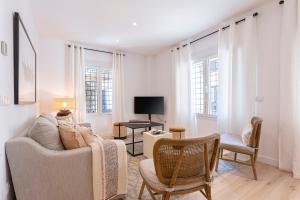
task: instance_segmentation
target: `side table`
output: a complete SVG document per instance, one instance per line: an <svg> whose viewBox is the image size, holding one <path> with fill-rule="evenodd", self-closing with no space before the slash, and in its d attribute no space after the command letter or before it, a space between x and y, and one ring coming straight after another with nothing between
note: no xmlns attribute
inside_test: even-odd
<svg viewBox="0 0 300 200"><path fill-rule="evenodd" d="M154 135L149 132L144 132L143 137L143 148L144 156L149 157L147 158L152 158L153 156L153 148L156 141L162 138L172 138L172 133L166 132L166 133Z"/></svg>

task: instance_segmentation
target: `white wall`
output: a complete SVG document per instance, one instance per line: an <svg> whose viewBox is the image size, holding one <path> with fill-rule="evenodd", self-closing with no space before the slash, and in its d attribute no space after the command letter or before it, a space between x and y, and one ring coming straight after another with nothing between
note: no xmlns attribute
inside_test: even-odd
<svg viewBox="0 0 300 200"><path fill-rule="evenodd" d="M272 1L255 10L259 12L258 21L259 66L258 75L258 83L259 87L258 96L263 97L264 101L258 103L257 114L263 118L262 134L261 141L261 149L259 155L260 160L269 164L277 166L278 164L278 134L279 104L279 63L280 13L280 7L277 2ZM168 111L169 109L169 101L172 97L170 92L171 90L171 59L170 50L166 50L152 57L154 63L151 67L151 89L150 95L162 95L166 97L167 111L163 118L167 121L167 127L172 126L169 122L171 117ZM200 118L198 126L199 131L199 135L202 135L215 132L217 131L217 124L215 119L209 118ZM213 47L212 43L216 43L218 37L214 36L215 37L214 41L207 42L203 42L203 44L193 44L196 45L201 45L202 47L197 48L193 47L192 49L205 54L202 50L203 46L207 47L211 50ZM194 57L196 53L192 53L192 57Z"/></svg>
<svg viewBox="0 0 300 200"><path fill-rule="evenodd" d="M38 54L38 38L33 19L31 9L27 0L0 0L0 40L5 41L8 45L8 56L4 56L0 54L0 95L8 97L10 101L9 105L4 106L0 106L0 125L1 129L0 140L0 189L1 187L0 199L13 199L12 191L5 153L5 142L11 138L24 133L33 120L37 113L37 104L27 105L13 105L13 55L13 11L19 12L24 23L31 38L35 48Z"/></svg>
<svg viewBox="0 0 300 200"><path fill-rule="evenodd" d="M65 43L61 40L56 39L52 39L46 38L48 39L41 38L39 42L40 53L39 55L40 65L40 69L38 75L39 84L40 104L40 108L41 112L52 113L53 111L51 108L51 100L54 98L67 96L66 87L65 88L66 82L66 78L65 80L66 75L65 60Z"/></svg>
<svg viewBox="0 0 300 200"><path fill-rule="evenodd" d="M279 45L280 37L280 7L277 1L266 4L266 5L258 9L259 14L258 23L258 44L259 54L258 61L259 65L258 74L258 96L264 97L264 101L258 104L257 112L263 119L261 143L261 153L258 159L273 165L278 166L278 132L279 110L279 57L280 43Z"/></svg>
<svg viewBox="0 0 300 200"><path fill-rule="evenodd" d="M70 96L69 88L65 86L68 84L67 74L68 72L67 68L66 45L69 42L53 38L46 38L40 37L40 66L41 68L38 77L39 77L40 87L39 86L41 103L40 106L41 112L52 113L56 113L51 108L51 99L56 98L54 97ZM131 53L126 53L124 60L124 69L125 107L125 120L141 118L145 116L136 116L133 112L133 96L148 95L149 91L148 85L149 67L147 56ZM105 137L111 136L112 132L112 123L110 114L92 114L87 116L87 121L92 123L93 127L98 134ZM92 56L101 56L101 53L96 53ZM99 47L95 47L93 48L100 49Z"/></svg>

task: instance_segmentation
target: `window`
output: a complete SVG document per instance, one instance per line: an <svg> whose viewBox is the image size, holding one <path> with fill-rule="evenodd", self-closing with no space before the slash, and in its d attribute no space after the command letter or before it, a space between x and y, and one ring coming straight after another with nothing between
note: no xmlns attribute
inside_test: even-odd
<svg viewBox="0 0 300 200"><path fill-rule="evenodd" d="M102 113L108 113L112 112L112 72L109 70L105 70L107 71L103 71L99 74L101 74L101 88L102 106Z"/></svg>
<svg viewBox="0 0 300 200"><path fill-rule="evenodd" d="M208 69L209 67L208 74L209 78L208 83L209 93L208 100L208 115L216 116L217 114L217 100L218 80L218 76L219 62L218 58L212 58L208 60Z"/></svg>
<svg viewBox="0 0 300 200"><path fill-rule="evenodd" d="M98 83L97 74L97 70L94 68L87 68L86 70L85 77L85 81L86 99L86 107L87 113L97 113L98 111L98 89L97 87Z"/></svg>
<svg viewBox="0 0 300 200"><path fill-rule="evenodd" d="M205 109L204 90L204 65L203 61L199 61L201 62L195 63L193 64L192 71L192 84L194 87L194 96L195 112L198 113L203 114L205 113Z"/></svg>
<svg viewBox="0 0 300 200"><path fill-rule="evenodd" d="M219 61L217 57L208 57L200 60L201 61L193 62L191 71L192 73L192 88L194 96L194 112L201 115L210 116L217 116L217 106L218 84L218 77Z"/></svg>
<svg viewBox="0 0 300 200"><path fill-rule="evenodd" d="M99 110L101 110L101 113L111 113L112 111L112 74L111 70L97 67L89 67L87 68L86 69L85 76L86 98L86 109L87 113L99 113Z"/></svg>

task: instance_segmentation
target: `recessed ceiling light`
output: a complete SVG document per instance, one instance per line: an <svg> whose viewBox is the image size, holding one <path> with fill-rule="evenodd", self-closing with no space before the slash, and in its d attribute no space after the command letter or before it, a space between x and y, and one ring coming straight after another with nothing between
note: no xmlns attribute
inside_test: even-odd
<svg viewBox="0 0 300 200"><path fill-rule="evenodd" d="M117 40L116 39L116 43L119 43L121 41Z"/></svg>
<svg viewBox="0 0 300 200"><path fill-rule="evenodd" d="M133 26L137 26L137 23L135 22L132 23Z"/></svg>

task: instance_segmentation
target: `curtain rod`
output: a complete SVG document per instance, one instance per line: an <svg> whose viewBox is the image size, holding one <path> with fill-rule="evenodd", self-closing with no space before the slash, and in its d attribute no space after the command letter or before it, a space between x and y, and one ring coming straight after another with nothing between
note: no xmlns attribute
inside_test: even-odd
<svg viewBox="0 0 300 200"><path fill-rule="evenodd" d="M192 44L198 41L210 36L219 32L219 30L215 30L217 31L214 31L208 34L194 40L189 43ZM242 19L237 21L234 23L237 25L240 23L245 21L247 19L245 18ZM228 26L222 27L222 30L225 30L230 27L230 25L226 25ZM258 12L254 12L256 13L253 13L253 17L257 17L258 16ZM183 47L187 46L187 44L185 44L181 47ZM178 47L177 49L178 51L180 47Z"/></svg>
<svg viewBox="0 0 300 200"><path fill-rule="evenodd" d="M82 48L85 50L98 52L102 53L113 54L113 52L106 51L94 49L88 48ZM125 54L116 53L118 54L116 55L121 55L125 56ZM68 47L71 47L71 45L68 45ZM77 48L77 46L74 47Z"/></svg>

